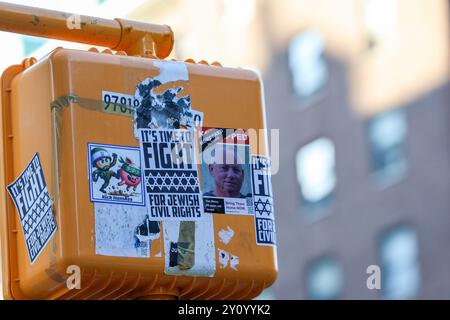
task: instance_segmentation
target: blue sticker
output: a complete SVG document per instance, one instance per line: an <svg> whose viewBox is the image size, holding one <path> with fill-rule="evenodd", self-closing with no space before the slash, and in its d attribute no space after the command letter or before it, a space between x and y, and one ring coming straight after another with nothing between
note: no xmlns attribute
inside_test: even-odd
<svg viewBox="0 0 450 320"><path fill-rule="evenodd" d="M255 216L255 221L256 241L258 245L272 246L276 246L276 235L274 214L273 205L273 199L271 182L270 163L270 159L262 156L252 156L252 179L254 200Z"/></svg>
<svg viewBox="0 0 450 320"><path fill-rule="evenodd" d="M176 130L168 129L139 129L141 154L143 167L143 176L145 180L145 193L148 213L150 220L159 221L184 221L201 220L203 216L203 205L199 182L198 169L195 160L193 132L188 130L180 129Z"/></svg>

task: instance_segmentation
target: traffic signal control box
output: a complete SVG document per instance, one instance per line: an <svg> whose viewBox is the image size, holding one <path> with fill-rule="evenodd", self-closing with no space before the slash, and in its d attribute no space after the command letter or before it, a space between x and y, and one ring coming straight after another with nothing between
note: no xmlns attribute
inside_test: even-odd
<svg viewBox="0 0 450 320"><path fill-rule="evenodd" d="M4 297L11 299L124 299L147 298L218 299L247 299L255 297L275 281L277 274L275 228L267 142L262 81L254 71L192 61L171 61L92 49L87 51L57 48L38 61L32 58L6 69L1 80L1 146L0 169L1 243Z"/></svg>

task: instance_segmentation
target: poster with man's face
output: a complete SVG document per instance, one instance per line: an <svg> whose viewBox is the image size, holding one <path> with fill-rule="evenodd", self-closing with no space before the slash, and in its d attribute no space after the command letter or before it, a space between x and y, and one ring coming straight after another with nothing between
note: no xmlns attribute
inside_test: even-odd
<svg viewBox="0 0 450 320"><path fill-rule="evenodd" d="M250 153L248 139L248 135L242 130L214 128L203 128L200 134L202 155L201 159L202 163L201 165L202 189L205 212L215 213L238 214L252 214L253 210L253 206L250 171Z"/></svg>

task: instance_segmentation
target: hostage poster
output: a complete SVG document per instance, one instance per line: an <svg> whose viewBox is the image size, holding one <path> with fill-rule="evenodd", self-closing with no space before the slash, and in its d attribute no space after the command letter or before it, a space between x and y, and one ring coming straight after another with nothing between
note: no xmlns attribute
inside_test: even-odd
<svg viewBox="0 0 450 320"><path fill-rule="evenodd" d="M249 137L246 130L240 129L210 128L204 128L200 131L201 159L202 189L205 212L211 213L240 214L253 214L253 197L251 188L250 155Z"/></svg>
<svg viewBox="0 0 450 320"><path fill-rule="evenodd" d="M143 169L143 176L145 187L146 206L150 220L161 221L189 221L203 219L203 208L200 190L197 165L195 161L193 131L181 129L139 129L140 146Z"/></svg>

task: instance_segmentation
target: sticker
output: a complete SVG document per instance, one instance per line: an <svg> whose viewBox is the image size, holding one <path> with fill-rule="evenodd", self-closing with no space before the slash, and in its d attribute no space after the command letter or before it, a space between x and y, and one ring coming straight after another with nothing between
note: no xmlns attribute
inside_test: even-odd
<svg viewBox="0 0 450 320"><path fill-rule="evenodd" d="M219 260L220 268L223 269L227 267L228 266L230 257L228 252L224 250L220 249L218 249L219 256Z"/></svg>
<svg viewBox="0 0 450 320"><path fill-rule="evenodd" d="M165 273L171 275L204 276L214 277L216 267L214 237L214 231L212 215L208 214L200 221L180 221L182 222L172 221L164 222L164 237L165 259Z"/></svg>
<svg viewBox="0 0 450 320"><path fill-rule="evenodd" d="M134 133L140 144L147 209L150 220L164 220L164 241L165 273L171 275L202 276L213 276L216 270L213 219L210 214L204 214L197 167L193 162L195 155L193 130L203 125L203 113L191 109L191 99L188 93L189 85L188 71L185 63L165 61L155 61L154 65L161 70L156 77L146 79L137 86L135 97L140 102L134 117Z"/></svg>
<svg viewBox="0 0 450 320"><path fill-rule="evenodd" d="M120 204L137 205L144 206L144 198L143 187L141 181L141 165L139 148L90 143L89 142L88 147L89 181L90 181L90 198L92 202L98 202Z"/></svg>
<svg viewBox="0 0 450 320"><path fill-rule="evenodd" d="M23 230L28 252L32 265L56 231L56 222L53 214L52 201L49 194L38 153L36 153L31 161L19 177L6 187L18 211Z"/></svg>
<svg viewBox="0 0 450 320"><path fill-rule="evenodd" d="M145 193L148 213L151 220L177 221L200 220L203 216L203 209L202 205L197 166L194 162L194 153L193 132L185 129L171 130L139 129L141 154L143 167L143 175L145 186Z"/></svg>
<svg viewBox="0 0 450 320"><path fill-rule="evenodd" d="M139 140L138 130L141 128L154 128L179 129L181 125L188 126L193 115L190 110L191 108L191 101L186 86L188 79L188 71L185 63L168 61L155 61L154 65L160 69L160 74L153 78L148 78L137 85L135 96L140 105L136 108L134 115L135 135Z"/></svg>
<svg viewBox="0 0 450 320"><path fill-rule="evenodd" d="M273 200L270 170L270 159L263 156L252 156L252 181L254 198L255 214L256 241L258 245L276 245L276 238L275 223L273 205Z"/></svg>
<svg viewBox="0 0 450 320"><path fill-rule="evenodd" d="M107 91L102 91L102 111L108 113L127 116L132 117L134 116L134 111L139 105L139 100L132 95L118 93Z"/></svg>
<svg viewBox="0 0 450 320"><path fill-rule="evenodd" d="M214 213L239 214L253 214L253 202L250 177L250 154L249 139L246 131L238 129L204 128L200 132L201 157L202 161L201 168L203 199L205 212Z"/></svg>
<svg viewBox="0 0 450 320"><path fill-rule="evenodd" d="M221 269L230 268L236 271L238 271L239 259L239 257L219 248L218 250L219 260L219 264Z"/></svg>
<svg viewBox="0 0 450 320"><path fill-rule="evenodd" d="M192 117L193 127L197 128L201 128L203 125L203 112L202 112L195 110L191 110ZM190 126L188 125L187 125L188 127Z"/></svg>
<svg viewBox="0 0 450 320"><path fill-rule="evenodd" d="M103 203L94 203L95 213L96 254L100 255L111 256L146 258L151 257L152 243L156 240L160 238L160 223L158 222L149 220L145 207L122 205ZM160 248L152 248L158 252Z"/></svg>
<svg viewBox="0 0 450 320"><path fill-rule="evenodd" d="M231 255L230 262L230 268L235 269L233 270L238 271L239 259L239 257L234 255Z"/></svg>

